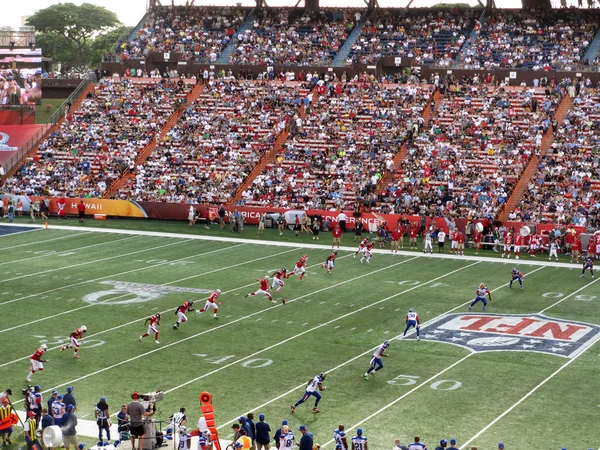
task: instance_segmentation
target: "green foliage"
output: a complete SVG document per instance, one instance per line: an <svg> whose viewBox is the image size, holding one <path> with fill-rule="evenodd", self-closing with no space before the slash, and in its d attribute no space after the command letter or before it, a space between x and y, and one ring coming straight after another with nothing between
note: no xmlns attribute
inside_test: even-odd
<svg viewBox="0 0 600 450"><path fill-rule="evenodd" d="M38 11L27 20L27 25L34 26L42 38L42 47L47 54L52 56L67 67L73 67L87 65L91 62L90 51L91 40L100 33L105 33L120 25L117 15L103 7L85 3L80 6L70 3L59 3Z"/></svg>
<svg viewBox="0 0 600 450"><path fill-rule="evenodd" d="M104 52L109 52L114 50L115 45L123 35L128 35L131 31L133 27L121 26L96 36L90 46L91 55L90 56L90 61L91 65L98 64L102 61L102 56Z"/></svg>

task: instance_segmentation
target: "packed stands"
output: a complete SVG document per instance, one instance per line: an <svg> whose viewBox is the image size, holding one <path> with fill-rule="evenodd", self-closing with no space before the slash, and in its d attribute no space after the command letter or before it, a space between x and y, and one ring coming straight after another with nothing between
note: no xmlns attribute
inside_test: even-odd
<svg viewBox="0 0 600 450"><path fill-rule="evenodd" d="M40 145L36 154L26 160L16 173L5 182L5 192L15 194L65 196L73 197L82 196L101 197L103 193L125 169L132 168L139 151L149 142L165 123L178 105L183 102L192 87L183 80L174 81L138 79L133 80L103 79L76 111L68 112L69 116L58 131L51 134L47 140Z"/></svg>
<svg viewBox="0 0 600 450"><path fill-rule="evenodd" d="M473 69L518 68L538 70L560 69L569 70L581 69L584 65L584 55L600 25L600 14L596 11L554 10L550 12L530 10L516 11L495 10L482 26L474 43L466 50L464 58L464 67Z"/></svg>
<svg viewBox="0 0 600 450"><path fill-rule="evenodd" d="M412 132L412 125L420 123L422 114L431 96L430 85L384 85L365 83L331 83L329 89L319 81L321 93L316 95L304 118L300 120L282 152L254 181L252 185L243 193L243 205L300 208L304 207L347 208L351 209L363 204L370 208L376 199L375 188L385 170L390 170L393 157L402 143Z"/></svg>
<svg viewBox="0 0 600 450"><path fill-rule="evenodd" d="M118 193L116 197L149 201L188 202L220 202L228 200L266 153L271 150L277 135L287 128L310 89L301 84L276 82L267 83L217 81L208 85L194 104L190 105L160 144L143 164L135 168L135 177Z"/></svg>
<svg viewBox="0 0 600 450"><path fill-rule="evenodd" d="M600 143L600 89L582 89L566 118L559 128L550 151L540 159L537 172L531 181L522 199L517 212L519 218L526 220L579 225L583 226L600 227L600 176L599 165Z"/></svg>
<svg viewBox="0 0 600 450"><path fill-rule="evenodd" d="M449 66L454 59L471 32L475 21L482 11L471 9L456 9L434 12L426 10L414 10L380 9L373 13L367 20L359 37L353 45L347 64L357 63L374 64L382 57L415 57L415 65L430 64L436 63L441 66Z"/></svg>
<svg viewBox="0 0 600 450"><path fill-rule="evenodd" d="M122 59L145 59L151 51L161 53L172 52L181 54L180 59L185 60L193 59L203 62L214 62L245 19L250 10L237 7L188 7L180 6L176 8L168 7L157 8L148 21L139 31L136 38L122 45Z"/></svg>
<svg viewBox="0 0 600 450"><path fill-rule="evenodd" d="M363 10L354 10L346 8L332 9L322 9L318 12L308 11L298 15L301 11L289 8L264 9L256 19L252 27L237 36L236 48L230 57L230 63L235 64L270 65L275 64L289 65L318 66L328 65L332 60L360 18Z"/></svg>
<svg viewBox="0 0 600 450"><path fill-rule="evenodd" d="M396 174L397 183L389 187L381 196L382 200L388 203L389 210L404 214L432 214L436 216L494 218L500 207L510 194L523 170L533 154L539 150L543 136L551 126L552 115L560 101L560 96L552 94L546 95L543 89L482 86L454 86L452 90L445 94L427 128L408 144L409 150L407 158Z"/></svg>

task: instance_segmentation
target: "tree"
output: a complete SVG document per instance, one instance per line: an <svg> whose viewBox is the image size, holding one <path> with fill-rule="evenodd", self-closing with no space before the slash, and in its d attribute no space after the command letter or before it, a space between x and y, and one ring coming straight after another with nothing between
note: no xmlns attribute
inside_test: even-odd
<svg viewBox="0 0 600 450"><path fill-rule="evenodd" d="M87 3L78 6L72 3L59 3L39 11L29 18L26 24L35 27L37 32L49 36L45 39L58 39L52 43L63 42L68 48L59 50L61 54L66 50L71 56L70 61L63 61L72 66L80 66L86 64L86 53L88 52L89 42L95 35L112 29L120 24L116 15L105 8Z"/></svg>
<svg viewBox="0 0 600 450"><path fill-rule="evenodd" d="M115 50L115 45L123 36L127 37L133 28L125 26L121 26L119 27L96 36L90 46L90 62L93 66L102 62L102 57L105 52L111 52Z"/></svg>

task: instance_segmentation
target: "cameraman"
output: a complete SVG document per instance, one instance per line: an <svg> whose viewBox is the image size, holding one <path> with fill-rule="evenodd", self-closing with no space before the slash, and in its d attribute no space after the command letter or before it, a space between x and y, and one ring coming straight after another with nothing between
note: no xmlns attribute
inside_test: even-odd
<svg viewBox="0 0 600 450"><path fill-rule="evenodd" d="M142 437L145 433L143 418L155 414L152 410L147 411L140 401L140 395L137 391L131 394L132 402L127 405L127 414L129 417L129 432L131 437L132 449L136 450L136 438L138 438L139 443L137 448L141 450L143 448L142 441Z"/></svg>

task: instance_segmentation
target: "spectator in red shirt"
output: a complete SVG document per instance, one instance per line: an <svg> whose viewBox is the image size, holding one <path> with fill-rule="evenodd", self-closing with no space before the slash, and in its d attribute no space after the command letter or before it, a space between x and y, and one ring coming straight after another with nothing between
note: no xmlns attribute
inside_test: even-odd
<svg viewBox="0 0 600 450"><path fill-rule="evenodd" d="M340 246L340 242L342 234L342 231L338 224L336 224L332 232L333 240L332 244L332 248L337 244L338 249Z"/></svg>
<svg viewBox="0 0 600 450"><path fill-rule="evenodd" d="M85 205L83 200L81 200L79 204L77 206L79 217L79 222L81 223L85 222L82 220L84 219L85 211Z"/></svg>

